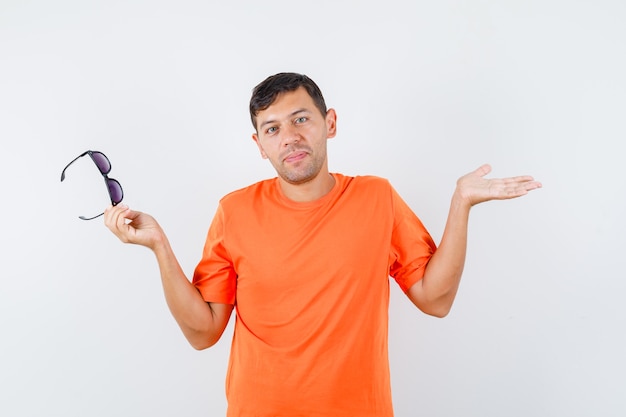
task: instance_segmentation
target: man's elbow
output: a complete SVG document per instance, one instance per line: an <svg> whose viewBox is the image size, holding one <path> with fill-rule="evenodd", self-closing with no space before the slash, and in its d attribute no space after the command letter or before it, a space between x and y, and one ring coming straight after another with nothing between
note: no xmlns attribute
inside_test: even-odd
<svg viewBox="0 0 626 417"><path fill-rule="evenodd" d="M198 343L190 342L190 344L194 350L201 351L209 348L214 345L213 344L203 343Z"/></svg>
<svg viewBox="0 0 626 417"><path fill-rule="evenodd" d="M435 297L425 297L423 292L409 291L408 297L419 310L428 315L439 318L443 318L447 316L451 310L454 300L454 293L450 293Z"/></svg>
<svg viewBox="0 0 626 417"><path fill-rule="evenodd" d="M428 308L425 308L421 309L425 314L438 318L444 318L450 313L451 309L451 305L443 305L441 306L432 306Z"/></svg>
<svg viewBox="0 0 626 417"><path fill-rule="evenodd" d="M197 332L186 332L185 335L186 338L189 343L194 349L199 351L207 349L213 346L218 342L220 338L222 333L216 334L209 332Z"/></svg>
<svg viewBox="0 0 626 417"><path fill-rule="evenodd" d="M223 334L228 323L233 307L232 305L226 305L216 304L212 305L207 303L211 309L211 317L203 320L193 322L193 325L180 326L186 338L192 347L197 350L203 350L211 347L219 341Z"/></svg>
<svg viewBox="0 0 626 417"><path fill-rule="evenodd" d="M189 339L188 337L188 341L193 348L198 351L204 350L209 348L213 346L217 343L218 339L212 340L214 339Z"/></svg>

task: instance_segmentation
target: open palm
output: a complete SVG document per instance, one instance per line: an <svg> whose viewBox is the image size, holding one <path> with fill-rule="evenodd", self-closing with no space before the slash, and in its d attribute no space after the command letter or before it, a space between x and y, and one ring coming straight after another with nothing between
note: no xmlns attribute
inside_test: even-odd
<svg viewBox="0 0 626 417"><path fill-rule="evenodd" d="M541 183L535 181L533 177L527 175L505 178L499 178L491 179L484 177L491 172L491 165L485 164L475 170L465 175L458 179L457 184L457 190L463 199L467 201L471 206L490 200L501 200L515 198L525 195L530 191L542 187Z"/></svg>

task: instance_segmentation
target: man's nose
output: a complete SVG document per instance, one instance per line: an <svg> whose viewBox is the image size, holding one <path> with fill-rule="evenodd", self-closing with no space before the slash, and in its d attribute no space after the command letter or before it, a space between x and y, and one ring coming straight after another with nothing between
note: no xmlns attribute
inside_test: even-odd
<svg viewBox="0 0 626 417"><path fill-rule="evenodd" d="M298 132L296 127L290 124L286 124L281 130L282 136L282 141L285 147L300 140L300 136Z"/></svg>

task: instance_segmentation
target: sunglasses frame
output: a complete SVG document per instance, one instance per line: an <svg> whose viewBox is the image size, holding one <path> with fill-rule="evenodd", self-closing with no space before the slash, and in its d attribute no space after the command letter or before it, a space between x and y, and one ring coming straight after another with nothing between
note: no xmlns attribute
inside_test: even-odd
<svg viewBox="0 0 626 417"><path fill-rule="evenodd" d="M86 155L89 155L103 177L111 203L114 206L118 204L123 200L124 194L123 189L119 181L108 176L112 167L111 162L105 154L99 151L88 150L75 158L69 163L66 165L61 174L61 181L64 181L65 177L65 172L69 166L82 157ZM108 170L104 173L98 163L94 158L94 154L99 154L108 162ZM111 184L116 184L120 191L121 196L117 202L115 198L114 200L111 190ZM82 220L91 220L102 216L104 212L92 217L78 216Z"/></svg>

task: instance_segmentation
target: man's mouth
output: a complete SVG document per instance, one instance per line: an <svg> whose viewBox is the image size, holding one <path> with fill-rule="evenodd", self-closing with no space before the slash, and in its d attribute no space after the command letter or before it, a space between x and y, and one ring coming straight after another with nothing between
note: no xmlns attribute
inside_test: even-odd
<svg viewBox="0 0 626 417"><path fill-rule="evenodd" d="M290 153L284 160L285 162L290 163L296 162L301 160L305 158L307 156L307 152L303 151L297 151Z"/></svg>

